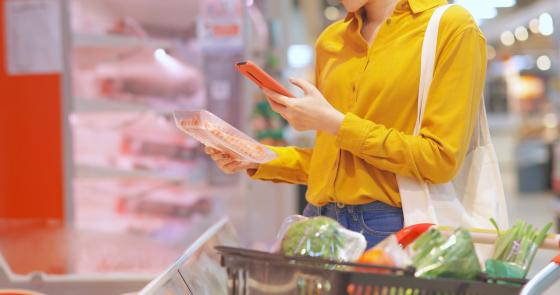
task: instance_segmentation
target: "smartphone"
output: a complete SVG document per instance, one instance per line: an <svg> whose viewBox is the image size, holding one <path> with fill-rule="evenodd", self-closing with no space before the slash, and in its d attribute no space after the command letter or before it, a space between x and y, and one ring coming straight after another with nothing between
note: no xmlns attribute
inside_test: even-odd
<svg viewBox="0 0 560 295"><path fill-rule="evenodd" d="M262 69L258 66L250 61L245 61L235 64L239 72L244 75L256 84L261 88L265 88L276 92L285 96L294 98L296 97L292 94L283 86Z"/></svg>

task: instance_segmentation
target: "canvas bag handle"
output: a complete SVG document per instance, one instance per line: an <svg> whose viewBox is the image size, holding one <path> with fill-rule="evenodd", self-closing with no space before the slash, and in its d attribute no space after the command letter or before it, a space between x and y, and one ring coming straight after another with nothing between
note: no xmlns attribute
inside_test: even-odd
<svg viewBox="0 0 560 295"><path fill-rule="evenodd" d="M456 4L448 4L437 8L434 12L429 22L426 30L422 47L421 64L421 72L419 85L417 119L415 126L413 135L417 136L420 135L420 131L429 93L433 79L435 68L435 60L437 49L437 43L439 31L439 26L443 15L449 8ZM481 100L477 128L477 135L474 139L475 146L478 147L484 145L490 144L491 140L485 107L484 98Z"/></svg>

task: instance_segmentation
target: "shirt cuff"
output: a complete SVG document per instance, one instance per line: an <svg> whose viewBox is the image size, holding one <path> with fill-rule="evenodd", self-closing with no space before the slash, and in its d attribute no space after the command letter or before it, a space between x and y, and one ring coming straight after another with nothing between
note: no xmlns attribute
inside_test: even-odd
<svg viewBox="0 0 560 295"><path fill-rule="evenodd" d="M271 150L279 156L277 158L269 162L260 164L256 170L254 169L247 170L247 175L251 178L255 180L264 180L276 182L303 183L307 182L306 181L305 177L293 169L286 167L286 159L283 155L282 151L282 147L266 146Z"/></svg>
<svg viewBox="0 0 560 295"><path fill-rule="evenodd" d="M356 155L360 155L364 144L372 129L371 122L363 119L352 113L347 113L340 127L339 131L337 135L336 141L338 145L341 149L346 150Z"/></svg>

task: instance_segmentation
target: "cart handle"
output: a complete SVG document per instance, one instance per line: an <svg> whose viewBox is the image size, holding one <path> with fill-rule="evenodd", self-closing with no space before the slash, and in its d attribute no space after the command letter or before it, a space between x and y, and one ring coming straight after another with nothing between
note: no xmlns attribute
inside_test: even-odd
<svg viewBox="0 0 560 295"><path fill-rule="evenodd" d="M498 237L498 234L496 230L484 229L473 228L468 230L471 234L473 242L479 244L488 244L493 245ZM560 250L560 235L552 234L548 234L539 249ZM451 227L445 226L439 226L436 228L446 235L450 235L455 229Z"/></svg>
<svg viewBox="0 0 560 295"><path fill-rule="evenodd" d="M552 262L557 263L555 264L560 265L560 254L558 255L552 259Z"/></svg>
<svg viewBox="0 0 560 295"><path fill-rule="evenodd" d="M544 268L533 277L523 288L520 295L537 295L541 294L552 285L557 282L560 278L560 255L559 255L552 259L551 263Z"/></svg>

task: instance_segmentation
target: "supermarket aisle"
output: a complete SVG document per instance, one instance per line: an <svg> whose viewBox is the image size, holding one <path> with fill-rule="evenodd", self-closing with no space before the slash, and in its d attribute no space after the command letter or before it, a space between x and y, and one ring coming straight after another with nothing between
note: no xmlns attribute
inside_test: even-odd
<svg viewBox="0 0 560 295"><path fill-rule="evenodd" d="M519 193L517 189L514 148L515 144L515 132L510 128L502 128L498 127L492 129L493 136L493 140L500 163L506 196L508 200L510 219L510 223L514 222L518 219L524 220L531 224L541 227L547 223L555 220L554 206L555 196L549 192L525 194ZM556 255L560 253L560 251L542 250L536 256L528 277L532 277L541 269L548 264L550 260ZM548 291L544 295L560 294L560 282L558 282ZM514 128L514 125L509 126Z"/></svg>

